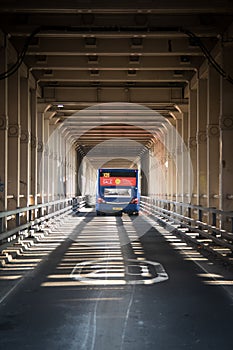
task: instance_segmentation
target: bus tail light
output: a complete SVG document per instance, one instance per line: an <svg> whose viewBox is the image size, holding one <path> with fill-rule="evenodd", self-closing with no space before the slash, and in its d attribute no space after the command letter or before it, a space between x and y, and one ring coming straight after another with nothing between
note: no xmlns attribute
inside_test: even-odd
<svg viewBox="0 0 233 350"><path fill-rule="evenodd" d="M97 202L100 203L105 203L105 200L103 198L99 197L98 198Z"/></svg>
<svg viewBox="0 0 233 350"><path fill-rule="evenodd" d="M138 202L138 198L133 198L130 202L130 204L138 204L139 200Z"/></svg>

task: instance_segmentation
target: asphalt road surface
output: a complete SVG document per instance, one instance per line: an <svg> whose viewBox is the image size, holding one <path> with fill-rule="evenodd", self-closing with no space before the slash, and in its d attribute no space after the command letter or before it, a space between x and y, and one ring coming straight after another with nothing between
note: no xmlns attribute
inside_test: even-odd
<svg viewBox="0 0 233 350"><path fill-rule="evenodd" d="M144 216L132 217L125 215L121 217L109 216L96 217L94 212L87 211L75 216L66 218L60 225L52 227L51 233L40 239L0 271L0 288L2 287L0 306L0 349L9 350L128 350L179 350L183 349L204 350L231 350L233 346L233 297L222 287L233 284L233 273L229 272L227 282L220 273L213 273L215 266L199 253L172 234L154 224Z"/></svg>

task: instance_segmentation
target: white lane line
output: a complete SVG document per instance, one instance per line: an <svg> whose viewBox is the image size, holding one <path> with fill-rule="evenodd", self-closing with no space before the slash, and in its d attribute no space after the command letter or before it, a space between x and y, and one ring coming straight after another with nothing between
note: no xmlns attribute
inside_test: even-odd
<svg viewBox="0 0 233 350"><path fill-rule="evenodd" d="M103 293L103 290L101 290L99 294L98 298L95 304L93 320L93 328L92 343L91 350L94 350L96 340L97 326L97 310L100 300L101 302L101 297ZM109 248L107 248L107 259L109 259Z"/></svg>
<svg viewBox="0 0 233 350"><path fill-rule="evenodd" d="M5 300L18 286L24 279L24 277L23 277L18 281L17 281L15 285L0 299L0 304L5 301Z"/></svg>
<svg viewBox="0 0 233 350"><path fill-rule="evenodd" d="M91 350L94 350L96 339L97 323L97 308L100 301L100 299L102 295L103 291L101 290L99 294L98 298L95 304L94 312L93 317L93 330L92 339Z"/></svg>
<svg viewBox="0 0 233 350"><path fill-rule="evenodd" d="M83 350L87 349L87 345L88 337L89 337L90 327L92 315L90 312L89 315L86 328L84 339L81 346L81 350Z"/></svg>
<svg viewBox="0 0 233 350"><path fill-rule="evenodd" d="M126 330L128 322L130 311L132 304L134 296L135 290L135 285L134 283L132 290L131 296L128 306L126 313L124 324L123 331L122 330L121 345L120 350L124 349L123 348L125 338Z"/></svg>

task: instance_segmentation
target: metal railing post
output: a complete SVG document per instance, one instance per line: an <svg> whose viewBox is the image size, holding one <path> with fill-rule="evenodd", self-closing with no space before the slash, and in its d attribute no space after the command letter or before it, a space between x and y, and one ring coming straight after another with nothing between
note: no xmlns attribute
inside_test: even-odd
<svg viewBox="0 0 233 350"><path fill-rule="evenodd" d="M168 215L170 216L171 215L170 210L171 212L171 204L169 200L167 208L169 212Z"/></svg>
<svg viewBox="0 0 233 350"><path fill-rule="evenodd" d="M16 225L17 227L20 226L20 213L16 213ZM17 209L19 209L18 206Z"/></svg>
<svg viewBox="0 0 233 350"><path fill-rule="evenodd" d="M173 214L174 212L173 217L173 219L175 219L175 215L174 214L176 213L176 203L173 203Z"/></svg>
<svg viewBox="0 0 233 350"><path fill-rule="evenodd" d="M188 217L191 219L192 215L192 210L190 206L188 206ZM192 224L191 220L187 223L191 226Z"/></svg>
<svg viewBox="0 0 233 350"><path fill-rule="evenodd" d="M75 212L77 210L78 206L78 202L76 197L73 197L72 200L72 211Z"/></svg>
<svg viewBox="0 0 233 350"><path fill-rule="evenodd" d="M202 222L202 213L203 215L202 210L199 205L198 212L198 221L201 222ZM201 224L200 226L199 224L198 229L201 230L202 228Z"/></svg>
<svg viewBox="0 0 233 350"><path fill-rule="evenodd" d="M29 212L28 217L29 222L32 221L32 210L30 208Z"/></svg>
<svg viewBox="0 0 233 350"><path fill-rule="evenodd" d="M0 234L4 232L4 218L1 217L0 220Z"/></svg>
<svg viewBox="0 0 233 350"><path fill-rule="evenodd" d="M198 220L201 221L202 221L202 209L198 208Z"/></svg>
<svg viewBox="0 0 233 350"><path fill-rule="evenodd" d="M38 216L39 218L42 217L42 207L39 207L38 210Z"/></svg>
<svg viewBox="0 0 233 350"><path fill-rule="evenodd" d="M217 216L215 212L213 212L212 215L212 226L215 226L216 228L217 219L216 221Z"/></svg>

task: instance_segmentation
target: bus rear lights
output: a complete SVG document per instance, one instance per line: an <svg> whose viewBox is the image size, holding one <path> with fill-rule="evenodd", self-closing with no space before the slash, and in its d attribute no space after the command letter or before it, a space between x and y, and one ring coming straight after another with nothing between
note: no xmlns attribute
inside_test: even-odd
<svg viewBox="0 0 233 350"><path fill-rule="evenodd" d="M133 198L130 202L130 204L138 204L139 203L138 198Z"/></svg>
<svg viewBox="0 0 233 350"><path fill-rule="evenodd" d="M99 197L97 201L99 203L106 203L106 202L103 198Z"/></svg>

